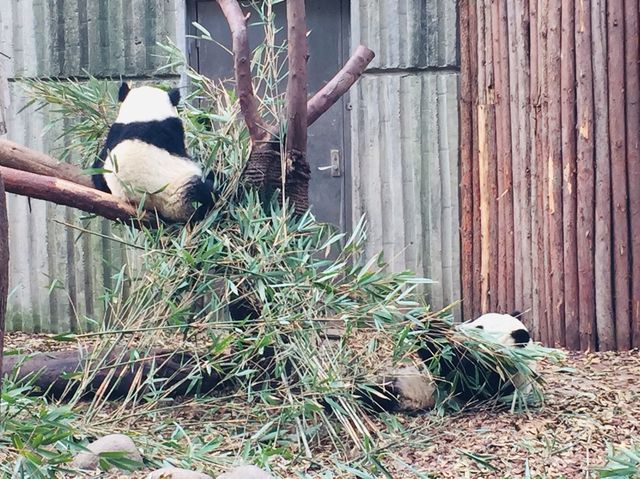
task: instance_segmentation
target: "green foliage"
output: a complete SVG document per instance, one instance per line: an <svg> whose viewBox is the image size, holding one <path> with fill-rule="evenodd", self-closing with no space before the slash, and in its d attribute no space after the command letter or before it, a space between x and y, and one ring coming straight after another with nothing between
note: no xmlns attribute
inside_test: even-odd
<svg viewBox="0 0 640 479"><path fill-rule="evenodd" d="M432 312L418 294L430 281L407 272L389 273L382 255L364 258L366 222L360 219L348 236L316 221L311 213L295 218L289 206L276 197L266 200L241 186L241 175L250 147L234 92L188 68L189 91L181 108L190 155L223 178L222 194L212 214L196 226L136 230L123 225L110 239L129 246L133 260L114 275L114 289L105 292L106 317L94 319L100 330L74 337L81 344L94 346L91 357L78 380L78 388L68 408L47 409L42 401L13 397L14 402L25 401L22 414L30 414L32 428L21 429L16 421L0 423L20 467L45 468L44 445L57 452L57 462L65 462L72 443L72 424L85 432L93 428L114 429L135 420L152 420L158 440L147 437L149 454L182 466L229 463L229 451L260 465L276 456L288 463L316 464L313 459L329 450L328 465L361 478L387 474L382 461L399 426L392 416L373 423L355 399L355 389L374 382L389 367L413 360L416 349L426 341L437 341L445 346L427 368L436 375L453 347L462 348L484 368L506 378L518 372L532 378L534 388L539 381L528 365L543 354L542 350L506 350L479 336L471 336L454 329L446 312ZM117 83L90 79L86 82L27 82L35 103L52 109L65 118L63 156L80 156L84 166L91 164L116 110L115 93ZM141 379L117 408L107 401L108 391L118 380L96 395L79 416L72 414L107 354L116 354L121 363L134 365L158 346L193 352L196 371L172 387L152 374ZM276 46L270 2L257 2L268 40L255 51L253 64L263 115L279 119L282 97L277 88L283 78L281 45ZM197 389L200 373L216 370L237 387L214 396L198 396L188 405L201 413L195 437L163 417L187 407L176 400L176 387L186 384ZM441 408L454 406L450 393L456 381L466 381L474 387L482 388L482 374L469 378L457 376L439 383ZM231 322L226 311L240 300L260 317ZM175 46L164 45L168 68L177 69L184 61ZM326 327L339 328L342 338L329 344L326 339ZM51 413L62 419L49 429L37 423L52 424ZM214 40L202 29L206 42ZM331 403L332 414L322 407Z"/></svg>
<svg viewBox="0 0 640 479"><path fill-rule="evenodd" d="M615 449L610 447L607 459L607 464L597 469L598 477L603 478L628 479L635 479L640 478L640 448L636 447L627 448L621 447Z"/></svg>

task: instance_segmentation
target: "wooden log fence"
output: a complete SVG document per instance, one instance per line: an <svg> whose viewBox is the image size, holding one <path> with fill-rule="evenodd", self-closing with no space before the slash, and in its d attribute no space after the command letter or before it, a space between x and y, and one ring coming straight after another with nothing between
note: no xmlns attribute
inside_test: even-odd
<svg viewBox="0 0 640 479"><path fill-rule="evenodd" d="M623 350L640 346L640 0L582 2L574 0L462 0L460 4L461 93L460 110L460 182L463 314L466 320L488 311L521 310L535 337L545 344L585 350Z"/></svg>

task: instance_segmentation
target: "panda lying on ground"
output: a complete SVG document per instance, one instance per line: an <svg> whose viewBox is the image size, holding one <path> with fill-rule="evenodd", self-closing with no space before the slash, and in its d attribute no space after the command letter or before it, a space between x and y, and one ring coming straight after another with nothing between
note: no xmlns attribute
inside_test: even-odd
<svg viewBox="0 0 640 479"><path fill-rule="evenodd" d="M203 173L201 167L189 158L186 152L183 125L176 108L180 100L180 92L176 89L167 92L158 88L147 86L130 89L127 83L122 83L118 98L121 104L116 121L111 126L104 146L92 168L102 171L93 175L92 180L97 189L110 193L137 206L142 204L146 210L157 212L162 221L184 223L190 220L201 220L213 205L214 186L212 177L202 178Z"/></svg>
<svg viewBox="0 0 640 479"><path fill-rule="evenodd" d="M431 409L436 405L439 381L448 381L452 398L461 404L511 395L516 390L524 396L530 395L532 378L515 371L511 377L504 378L497 372L478 364L477 360L465 353L466 349L460 345L451 344L449 341L437 342L437 334L428 342L424 342L418 353L421 360L435 374L431 375L416 366L407 366L390 370L379 382L382 386L371 388L363 389L358 393L366 406L375 411L416 412ZM470 335L479 333L486 339L505 347L525 348L533 344L529 332L524 324L518 319L520 312L514 312L510 314L487 313L472 321L459 325L457 329ZM459 380L461 377L475 378L475 384ZM429 363L437 360L437 367ZM533 370L536 366L530 363L529 367ZM476 386L482 384L481 390Z"/></svg>

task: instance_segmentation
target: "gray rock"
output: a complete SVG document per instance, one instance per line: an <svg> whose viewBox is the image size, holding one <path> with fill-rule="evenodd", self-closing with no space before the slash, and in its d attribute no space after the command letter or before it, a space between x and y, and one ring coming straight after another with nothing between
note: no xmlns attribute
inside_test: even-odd
<svg viewBox="0 0 640 479"><path fill-rule="evenodd" d="M78 453L74 458L71 464L73 468L88 470L94 470L98 468L99 462L98 454L106 452L122 452L127 459L140 462L143 460L137 448L131 438L122 434L111 434L98 439L87 446L88 451Z"/></svg>
<svg viewBox="0 0 640 479"><path fill-rule="evenodd" d="M213 479L212 477L206 474L181 468L173 467L165 467L160 469L153 471L146 476L146 479Z"/></svg>
<svg viewBox="0 0 640 479"><path fill-rule="evenodd" d="M255 466L251 465L237 467L231 471L221 475L216 479L275 479L271 475L259 468Z"/></svg>

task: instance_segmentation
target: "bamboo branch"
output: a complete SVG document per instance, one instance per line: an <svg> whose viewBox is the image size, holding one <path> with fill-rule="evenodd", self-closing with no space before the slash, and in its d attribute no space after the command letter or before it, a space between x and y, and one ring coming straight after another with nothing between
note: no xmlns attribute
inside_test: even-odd
<svg viewBox="0 0 640 479"><path fill-rule="evenodd" d="M311 125L343 96L359 78L375 56L374 52L360 44L340 71L320 90L307 102L307 126Z"/></svg>
<svg viewBox="0 0 640 479"><path fill-rule="evenodd" d="M288 77L286 103L287 107L287 132L285 149L287 161L296 162L292 159L306 153L307 137L307 69L308 49L306 31L305 0L289 0L287 4L288 44Z"/></svg>
<svg viewBox="0 0 640 479"><path fill-rule="evenodd" d="M258 103L254 95L252 82L251 67L251 54L248 41L247 29L245 17L237 0L217 0L220 7L230 27L232 38L232 47L234 58L234 70L237 92L241 110L252 142L263 141L269 136L269 126L262 120L258 111Z"/></svg>
<svg viewBox="0 0 640 479"><path fill-rule="evenodd" d="M75 208L98 215L110 220L127 222L133 220L140 221L144 224L153 225L157 223L150 213L141 218L135 207L119 200L110 194L63 179L50 177L29 172L0 166L0 173L4 180L6 191L12 193L52 202L58 204Z"/></svg>
<svg viewBox="0 0 640 479"><path fill-rule="evenodd" d="M62 179L89 188L93 188L93 184L89 175L84 174L80 168L74 165L56 160L49 156L8 140L0 139L0 166L51 177Z"/></svg>
<svg viewBox="0 0 640 479"><path fill-rule="evenodd" d="M8 269L9 257L8 220L6 201L6 196L2 174L0 174L0 394L2 391L2 379L4 343L5 321L6 308L8 296L8 289L9 273Z"/></svg>

